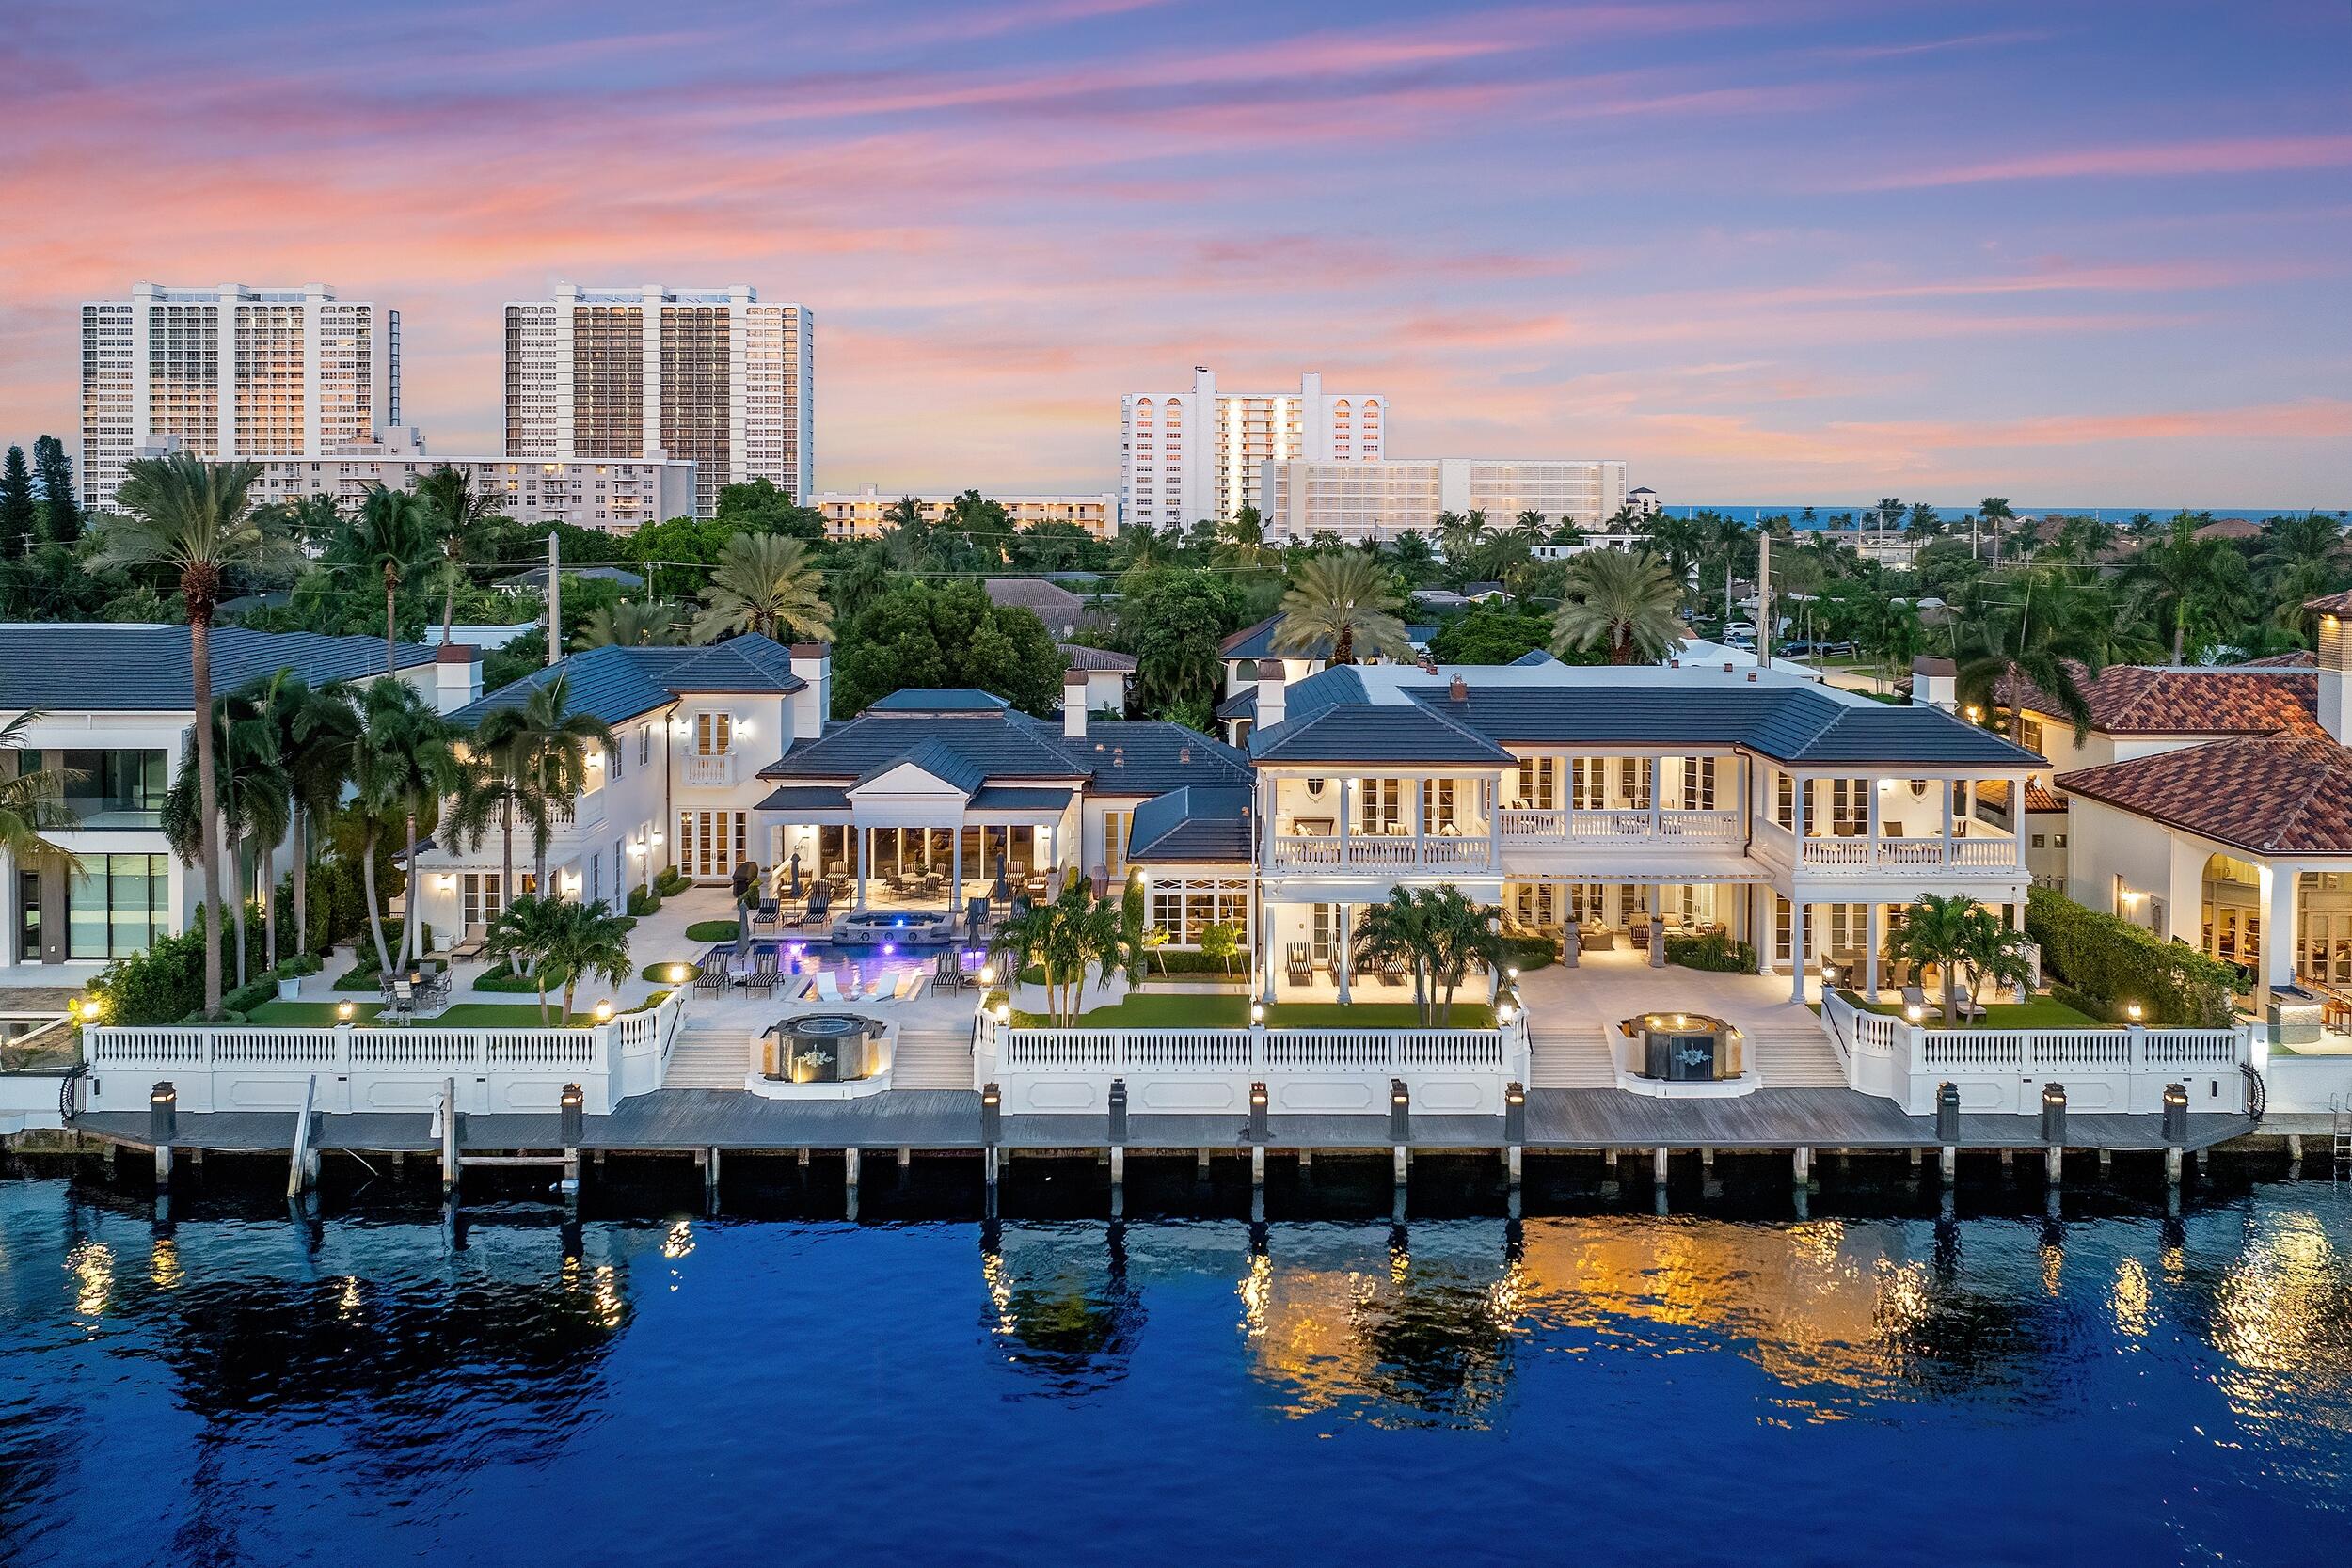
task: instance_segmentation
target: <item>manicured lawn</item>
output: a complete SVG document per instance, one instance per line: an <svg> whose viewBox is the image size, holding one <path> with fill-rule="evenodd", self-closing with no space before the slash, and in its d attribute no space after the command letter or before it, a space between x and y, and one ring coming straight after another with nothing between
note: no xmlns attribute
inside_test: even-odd
<svg viewBox="0 0 2352 1568"><path fill-rule="evenodd" d="M1958 1027L1995 1029L2066 1029L2113 1027L2053 999L2038 996L2024 1004L1988 1002L1983 1004L1986 1016L1980 1020L1963 1020ZM1894 1017L1903 1014L1901 1003L1864 1004L1853 992L1840 991L1843 997L1867 1010ZM1940 994L1930 994L1930 1005L1921 1023L1927 1028L1947 1027L1942 1012Z"/></svg>
<svg viewBox="0 0 2352 1568"><path fill-rule="evenodd" d="M1079 1017L1079 1026L1104 1028L1176 1028L1241 1027L1249 1022L1249 999L1239 995L1146 993L1134 993L1117 1004L1090 1009ZM1412 1028L1422 1026L1411 1003L1370 1003L1278 1004L1269 1009L1267 1022L1274 1027ZM1447 1028L1484 1028L1493 1026L1490 1006L1466 1001L1455 1004ZM1035 1026L1048 1022L1037 1015L1015 1013L1015 1025Z"/></svg>

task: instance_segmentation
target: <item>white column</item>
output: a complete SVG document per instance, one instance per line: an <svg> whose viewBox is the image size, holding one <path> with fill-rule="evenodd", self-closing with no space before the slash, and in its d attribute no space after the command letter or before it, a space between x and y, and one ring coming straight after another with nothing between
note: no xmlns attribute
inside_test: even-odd
<svg viewBox="0 0 2352 1568"><path fill-rule="evenodd" d="M2026 794L2031 774L2019 774L2013 781L2011 825L2017 864L2025 864L2025 847L2026 843L2027 806Z"/></svg>
<svg viewBox="0 0 2352 1568"><path fill-rule="evenodd" d="M1273 902L1261 898L1261 924L1263 929L1261 1000L1269 1005L1275 1001L1277 919Z"/></svg>
<svg viewBox="0 0 2352 1568"><path fill-rule="evenodd" d="M857 829L858 840L856 907L863 910L866 903L867 870L871 850L871 827L861 827Z"/></svg>
<svg viewBox="0 0 2352 1568"><path fill-rule="evenodd" d="M1794 842L1792 849L1792 866L1801 869L1804 863L1804 848L1807 829L1807 794L1810 781L1806 777L1792 773L1792 816L1791 827Z"/></svg>
<svg viewBox="0 0 2352 1568"><path fill-rule="evenodd" d="M1339 807L1338 812L1339 861L1342 865L1347 864L1348 851L1348 840L1354 780L1343 777L1338 780Z"/></svg>
<svg viewBox="0 0 2352 1568"><path fill-rule="evenodd" d="M1866 776L1862 781L1866 790L1866 833L1870 846L1869 853L1874 863L1881 860L1880 841L1883 830L1881 805L1882 798L1881 780L1873 776Z"/></svg>
<svg viewBox="0 0 2352 1568"><path fill-rule="evenodd" d="M1791 911L1789 959L1792 1001L1801 1005L1805 1001L1806 967L1806 930L1805 907L1801 897L1791 896Z"/></svg>
<svg viewBox="0 0 2352 1568"><path fill-rule="evenodd" d="M1940 781L1941 810L1942 863L1948 865L1952 860L1953 816L1952 792L1954 780L1947 778Z"/></svg>
<svg viewBox="0 0 2352 1568"><path fill-rule="evenodd" d="M2296 908L2299 868L2291 863L2262 863L2260 870L2264 906L2264 922L2259 960L2265 1005L2271 989L2295 985Z"/></svg>
<svg viewBox="0 0 2352 1568"><path fill-rule="evenodd" d="M1661 834L1662 807L1663 781L1662 758L1652 756L1645 760L1648 782L1648 834L1655 841Z"/></svg>
<svg viewBox="0 0 2352 1568"><path fill-rule="evenodd" d="M951 868L950 931L954 929L953 922L961 917L962 911L961 885L961 843L963 831L960 824L952 830L951 857Z"/></svg>
<svg viewBox="0 0 2352 1568"><path fill-rule="evenodd" d="M1880 950L1882 943L1882 906L1874 900L1867 906L1864 993L1866 999L1876 1000L1880 987Z"/></svg>
<svg viewBox="0 0 2352 1568"><path fill-rule="evenodd" d="M1500 871L1502 863L1500 848L1501 832L1502 785L1499 780L1481 784L1486 800L1488 827L1489 853L1488 866Z"/></svg>
<svg viewBox="0 0 2352 1568"><path fill-rule="evenodd" d="M1337 958L1337 982L1338 1001L1343 1004L1350 1002L1350 971L1352 967L1351 921L1352 906L1343 903L1338 906Z"/></svg>
<svg viewBox="0 0 2352 1568"><path fill-rule="evenodd" d="M1415 865L1419 866L1425 863L1425 785L1422 779L1417 778L1409 781L1414 785L1410 792L1413 827Z"/></svg>

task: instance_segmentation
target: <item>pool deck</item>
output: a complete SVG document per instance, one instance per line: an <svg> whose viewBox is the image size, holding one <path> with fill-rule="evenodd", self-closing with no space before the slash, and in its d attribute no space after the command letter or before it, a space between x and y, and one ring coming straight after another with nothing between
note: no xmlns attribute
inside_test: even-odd
<svg viewBox="0 0 2352 1568"><path fill-rule="evenodd" d="M1891 1101L1846 1089L1765 1089L1733 1100L1663 1101L1610 1089L1536 1089L1528 1092L1523 1148L1532 1151L1688 1148L1742 1150L1931 1148L1938 1146L1933 1117L1907 1116ZM847 1101L787 1102L730 1090L662 1089L626 1101L610 1115L584 1118L580 1149L618 1153L830 1150L975 1151L983 1148L980 1098L970 1090L898 1089ZM430 1114L358 1113L319 1116L315 1143L322 1151L432 1153L439 1145ZM286 1112L181 1113L173 1147L261 1154L293 1149L296 1116ZM1124 1147L1131 1150L1241 1151L1251 1147L1241 1117L1134 1115ZM1271 1150L1389 1149L1394 1145L1384 1116L1274 1116L1264 1145ZM561 1148L560 1120L554 1114L467 1114L458 1118L460 1156ZM1009 1150L1104 1151L1111 1147L1107 1119L1100 1116L1031 1116L1004 1118L998 1148ZM2165 1148L2160 1115L2074 1115L2069 1117L2067 1148L2152 1151ZM1504 1148L1502 1118L1424 1114L1412 1117L1407 1148L1436 1152ZM1963 1115L1957 1148L1986 1149L2042 1148L2037 1117ZM148 1116L135 1113L83 1113L72 1130L131 1148L152 1148ZM2198 1114L2190 1116L2187 1149L2208 1148L2255 1130L2244 1115Z"/></svg>

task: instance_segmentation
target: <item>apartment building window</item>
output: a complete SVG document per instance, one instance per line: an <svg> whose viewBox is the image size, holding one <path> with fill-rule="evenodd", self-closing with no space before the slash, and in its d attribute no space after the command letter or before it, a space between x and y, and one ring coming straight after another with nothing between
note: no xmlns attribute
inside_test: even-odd
<svg viewBox="0 0 2352 1568"><path fill-rule="evenodd" d="M611 777L613 782L617 782L625 776L625 772L623 749L617 741L614 745L606 749Z"/></svg>
<svg viewBox="0 0 2352 1568"><path fill-rule="evenodd" d="M167 753L160 750L68 750L61 753L63 804L81 825L92 828L158 826L167 786Z"/></svg>
<svg viewBox="0 0 2352 1568"><path fill-rule="evenodd" d="M614 902L616 906L621 904L629 880L627 864L625 838L617 836L612 842L612 862L614 868Z"/></svg>
<svg viewBox="0 0 2352 1568"><path fill-rule="evenodd" d="M1867 822L1869 780L1839 778L1830 781L1830 816L1833 833L1839 836L1850 836L1864 832Z"/></svg>
<svg viewBox="0 0 2352 1568"><path fill-rule="evenodd" d="M1630 809L1645 810L1650 806L1652 779L1655 766L1653 758L1629 758L1619 759L1618 772L1621 797Z"/></svg>
<svg viewBox="0 0 2352 1568"><path fill-rule="evenodd" d="M1422 782L1423 821L1428 831L1434 832L1449 830L1458 830L1456 804L1458 781L1451 779L1429 779Z"/></svg>
<svg viewBox="0 0 2352 1568"><path fill-rule="evenodd" d="M594 904L603 901L602 869L603 858L599 852L591 854L590 859L586 903Z"/></svg>
<svg viewBox="0 0 2352 1568"><path fill-rule="evenodd" d="M724 713L706 713L697 716L695 722L696 752L698 755L712 756L727 754L731 747L732 730L732 716Z"/></svg>
<svg viewBox="0 0 2352 1568"><path fill-rule="evenodd" d="M2021 744L2026 749L2043 754L2044 731L2041 721L2031 719L2023 719L2020 728Z"/></svg>
<svg viewBox="0 0 2352 1568"><path fill-rule="evenodd" d="M1578 811L1600 809L1606 802L1606 770L1603 759L1580 757L1571 761L1571 805Z"/></svg>

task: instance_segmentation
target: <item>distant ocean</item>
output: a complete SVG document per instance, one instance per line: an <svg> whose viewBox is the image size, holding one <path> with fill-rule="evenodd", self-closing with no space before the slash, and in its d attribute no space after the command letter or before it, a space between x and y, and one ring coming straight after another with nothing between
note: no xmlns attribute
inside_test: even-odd
<svg viewBox="0 0 2352 1568"><path fill-rule="evenodd" d="M2012 510L2018 516L2085 515L2114 523L2126 523L2142 510L2163 519L2185 509L2175 506L2123 507L2088 507L2013 503ZM1750 525L1765 517L1782 515L1799 518L1806 503L1774 504L1694 503L1661 506L1661 511L1674 516L1688 516L1698 512L1712 512ZM2246 517L2254 519L2302 512L2305 508L2201 506L2185 510L2211 513L2215 517ZM1863 508L1816 503L1814 527L1827 527L1826 518L1851 511L1860 516ZM1947 522L1963 521L1974 514L1974 508L1938 507L1938 515ZM2343 506L2321 506L2315 510L2344 514Z"/></svg>

